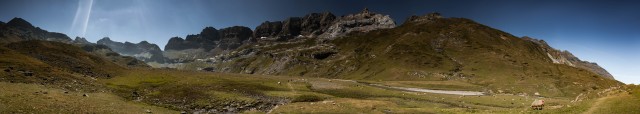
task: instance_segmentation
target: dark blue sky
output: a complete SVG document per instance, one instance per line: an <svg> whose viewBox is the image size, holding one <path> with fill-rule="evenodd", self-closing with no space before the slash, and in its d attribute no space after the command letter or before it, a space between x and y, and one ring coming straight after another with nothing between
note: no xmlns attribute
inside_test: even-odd
<svg viewBox="0 0 640 114"><path fill-rule="evenodd" d="M113 40L122 41L138 42L144 40L164 46L170 37L199 33L205 26L212 26L218 29L236 25L247 26L253 28L262 22L281 20L293 16L303 16L308 13L315 12L331 12L338 16L358 12L366 7L375 12L390 15L400 25L409 15L420 15L431 12L439 12L448 17L460 17L469 18L481 23L513 34L517 36L528 36L546 40L549 44L558 49L570 51L581 59L596 62L613 74L615 78L627 83L640 83L640 52L640 2L636 1L578 0L573 1L569 0L489 0L485 1L477 0L414 0L410 1L394 0L320 0L316 1L306 0L79 0L1 0L0 9L0 21L6 22L15 17L22 17L34 25L50 31L65 33L72 37L83 36L94 42L103 37L108 36Z"/></svg>

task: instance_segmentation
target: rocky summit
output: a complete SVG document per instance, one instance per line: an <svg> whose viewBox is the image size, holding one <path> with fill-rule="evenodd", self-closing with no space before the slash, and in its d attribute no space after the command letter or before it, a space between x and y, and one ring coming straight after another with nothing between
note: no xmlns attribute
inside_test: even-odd
<svg viewBox="0 0 640 114"><path fill-rule="evenodd" d="M0 36L2 36L5 38L0 39L0 42L14 42L28 40L40 40L55 41L68 43L72 41L71 38L64 34L55 32L48 32L50 31L43 30L38 27L33 26L32 24L21 18L14 18L4 25L0 27Z"/></svg>
<svg viewBox="0 0 640 114"><path fill-rule="evenodd" d="M343 36L351 32L367 32L372 30L383 29L394 28L396 25L394 21L387 15L379 14L371 12L366 8L361 12L356 14L352 14L343 16L334 22L320 37L332 39L333 38Z"/></svg>

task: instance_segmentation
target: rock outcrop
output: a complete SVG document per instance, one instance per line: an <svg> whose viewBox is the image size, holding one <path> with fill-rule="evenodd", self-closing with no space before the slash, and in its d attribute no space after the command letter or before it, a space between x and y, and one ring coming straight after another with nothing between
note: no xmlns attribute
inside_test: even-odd
<svg viewBox="0 0 640 114"><path fill-rule="evenodd" d="M274 37L278 36L278 35L282 29L282 22L278 21L271 22L267 21L264 22L255 28L254 35L253 33L254 38L259 38Z"/></svg>
<svg viewBox="0 0 640 114"><path fill-rule="evenodd" d="M87 44L93 44L85 39L86 38L81 37L77 37L71 42L74 44L84 45Z"/></svg>
<svg viewBox="0 0 640 114"><path fill-rule="evenodd" d="M285 20L281 21L277 21L271 22L267 21L256 27L254 34L254 38L267 39L274 39L280 41L285 41L299 36L314 37L319 35L325 32L327 28L332 25L336 18L336 16L328 12L323 13L312 13L308 14L303 17L291 17Z"/></svg>
<svg viewBox="0 0 640 114"><path fill-rule="evenodd" d="M286 41L293 38L301 36L306 37L318 37L331 39L342 36L352 32L367 32L372 30L394 28L396 25L394 21L388 15L384 15L371 12L366 8L361 12L356 14L352 14L340 17L339 18L329 12L321 13L314 13L308 14L301 18L299 17L291 17L283 21L265 22L255 28L254 38L264 39L275 39L279 41Z"/></svg>
<svg viewBox="0 0 640 114"><path fill-rule="evenodd" d="M200 34L192 35L187 35L185 39L179 37L175 37L171 38L165 47L165 50L173 50L177 51L191 49L203 49L207 52L214 49L221 48L220 50L225 50L234 49L242 45L244 41L251 39L253 35L253 31L249 28L241 26L233 26L235 27L230 27L218 30L212 27L208 27L204 28Z"/></svg>
<svg viewBox="0 0 640 114"><path fill-rule="evenodd" d="M301 26L302 28L301 34L311 37L319 35L323 33L332 25L336 18L332 13L326 12L324 13L312 13L307 15L303 18L303 22Z"/></svg>
<svg viewBox="0 0 640 114"><path fill-rule="evenodd" d="M365 8L362 12L355 14L344 16L336 20L320 37L325 38L332 39L336 37L340 37L352 32L366 32L379 29L385 29L397 27L396 26L395 22L391 19L389 15L384 15L371 12Z"/></svg>
<svg viewBox="0 0 640 114"><path fill-rule="evenodd" d="M219 48L222 50L230 50L235 49L242 45L244 40L245 41L249 40L252 36L253 32L250 28L242 26L232 26L234 27L230 27L219 30L221 39L217 48Z"/></svg>
<svg viewBox="0 0 640 114"><path fill-rule="evenodd" d="M555 49L550 46L543 40L532 38L526 36L521 38L523 39L534 43L540 46L538 47L543 50L548 57L550 62L558 64L563 64L578 68L586 69L587 70L597 74L603 77L611 79L615 78L608 72L606 70L595 63L590 62L581 60L568 51L565 50L563 51Z"/></svg>
<svg viewBox="0 0 640 114"><path fill-rule="evenodd" d="M165 58L162 53L162 50L155 44L148 43L147 41L140 41L142 42L136 44L128 42L123 42L125 43L113 41L110 38L106 37L97 41L97 44L102 45L108 46L110 48L114 51L117 52L122 55L128 56L132 56L143 61L148 62L156 62L163 63L165 62Z"/></svg>
<svg viewBox="0 0 640 114"><path fill-rule="evenodd" d="M406 19L405 24L409 23L420 22L434 22L433 20L439 19L443 18L440 13L434 12L435 13L430 13L422 16L418 16L414 15Z"/></svg>
<svg viewBox="0 0 640 114"><path fill-rule="evenodd" d="M232 27L225 28L218 30L212 27L208 27L204 28L200 34L192 35L187 35L185 39L179 37L175 37L171 38L165 47L164 55L172 60L169 61L178 62L191 61L195 59L201 59L205 57L204 55L215 55L225 53L229 51L229 50L233 50L241 46L250 42L255 41L255 38L251 37L255 35L250 28L242 26L234 26Z"/></svg>

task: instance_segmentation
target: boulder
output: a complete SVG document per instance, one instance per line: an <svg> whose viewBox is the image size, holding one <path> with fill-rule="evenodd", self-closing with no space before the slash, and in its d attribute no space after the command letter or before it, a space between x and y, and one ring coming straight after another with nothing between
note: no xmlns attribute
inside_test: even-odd
<svg viewBox="0 0 640 114"><path fill-rule="evenodd" d="M534 110L542 110L544 106L544 100L534 100L531 105L531 108Z"/></svg>

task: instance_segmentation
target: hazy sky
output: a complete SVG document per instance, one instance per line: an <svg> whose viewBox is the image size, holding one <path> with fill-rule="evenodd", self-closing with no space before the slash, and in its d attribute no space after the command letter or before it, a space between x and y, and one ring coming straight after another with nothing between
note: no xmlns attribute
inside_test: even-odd
<svg viewBox="0 0 640 114"><path fill-rule="evenodd" d="M626 83L640 83L640 21L640 9L638 1L622 1L602 0L598 1L578 0L574 1L568 0L535 0L531 1L521 0L468 0L464 1L450 0L419 0L411 1L391 0L387 1L355 0L320 0L316 1L304 0L79 0L0 0L0 21L6 22L15 17L22 17L34 25L50 31L66 33L71 37L84 36L92 43L105 36L117 41L139 42L144 40L158 44L162 49L170 37L178 36L183 37L189 34L198 34L205 26L212 26L218 29L236 25L246 26L252 28L265 21L278 21L293 16L303 16L308 13L315 12L331 12L339 16L352 13L356 13L367 7L372 11L390 15L400 25L409 15L420 15L431 12L439 12L448 17L460 17L469 18L481 23L513 34L517 36L529 36L545 40L556 49L568 50L581 59L596 62L610 72L617 79Z"/></svg>

